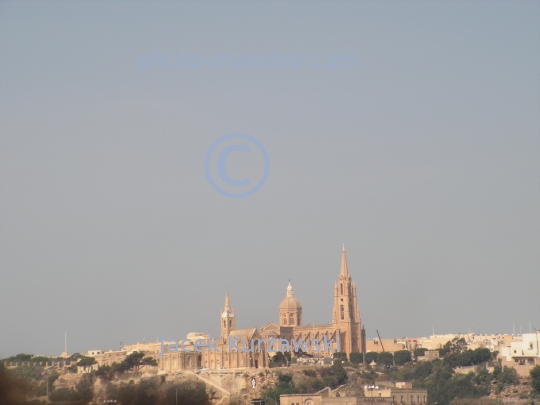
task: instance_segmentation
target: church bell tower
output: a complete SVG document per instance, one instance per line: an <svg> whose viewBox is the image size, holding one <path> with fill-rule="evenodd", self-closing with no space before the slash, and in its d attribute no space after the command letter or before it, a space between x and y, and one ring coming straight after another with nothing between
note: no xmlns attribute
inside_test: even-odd
<svg viewBox="0 0 540 405"><path fill-rule="evenodd" d="M332 323L339 331L341 343L341 350L346 352L348 356L351 352L360 352L362 347L361 342L361 322L357 299L356 286L349 273L346 256L345 246L343 245L340 274L334 288L334 303Z"/></svg>
<svg viewBox="0 0 540 405"><path fill-rule="evenodd" d="M225 308L221 310L221 336L222 340L226 341L231 331L235 330L236 326L235 325L235 316L234 309L230 309L230 303L228 291L227 290L225 301Z"/></svg>

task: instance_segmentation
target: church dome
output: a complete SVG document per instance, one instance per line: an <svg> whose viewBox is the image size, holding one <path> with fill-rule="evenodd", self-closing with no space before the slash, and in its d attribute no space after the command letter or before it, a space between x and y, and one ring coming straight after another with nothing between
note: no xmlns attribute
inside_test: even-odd
<svg viewBox="0 0 540 405"><path fill-rule="evenodd" d="M300 301L293 296L293 290L289 280L289 284L287 288L287 295L282 301L279 306L280 311L281 310L292 310L301 309L302 307Z"/></svg>
<svg viewBox="0 0 540 405"><path fill-rule="evenodd" d="M300 301L294 297L287 297L282 300L282 301L279 306L279 310L285 309L283 310L296 309L301 309L302 307Z"/></svg>

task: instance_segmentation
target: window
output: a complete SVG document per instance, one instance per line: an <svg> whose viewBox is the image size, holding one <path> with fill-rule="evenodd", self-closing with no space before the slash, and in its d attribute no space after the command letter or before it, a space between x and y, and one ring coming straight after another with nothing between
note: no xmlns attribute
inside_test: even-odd
<svg viewBox="0 0 540 405"><path fill-rule="evenodd" d="M287 325L287 318L286 314L283 314L283 325Z"/></svg>
<svg viewBox="0 0 540 405"><path fill-rule="evenodd" d="M341 314L341 320L344 320L344 306L342 305L340 306Z"/></svg>
<svg viewBox="0 0 540 405"><path fill-rule="evenodd" d="M342 283L340 284L341 288L341 295L343 295L343 284Z"/></svg>
<svg viewBox="0 0 540 405"><path fill-rule="evenodd" d="M229 327L232 327L232 319L229 319Z"/></svg>
<svg viewBox="0 0 540 405"><path fill-rule="evenodd" d="M289 325L293 326L295 325L294 320L294 314L291 313L289 316Z"/></svg>

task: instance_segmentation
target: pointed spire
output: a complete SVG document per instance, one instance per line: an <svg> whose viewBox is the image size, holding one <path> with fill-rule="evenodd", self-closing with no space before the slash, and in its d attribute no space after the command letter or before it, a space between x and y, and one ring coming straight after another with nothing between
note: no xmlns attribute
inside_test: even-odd
<svg viewBox="0 0 540 405"><path fill-rule="evenodd" d="M345 275L345 276L349 275L347 263L345 247L343 243L342 257L341 266L340 275Z"/></svg>
<svg viewBox="0 0 540 405"><path fill-rule="evenodd" d="M225 306L224 310L226 311L230 311L230 301L228 291L227 289L226 294L225 302Z"/></svg>

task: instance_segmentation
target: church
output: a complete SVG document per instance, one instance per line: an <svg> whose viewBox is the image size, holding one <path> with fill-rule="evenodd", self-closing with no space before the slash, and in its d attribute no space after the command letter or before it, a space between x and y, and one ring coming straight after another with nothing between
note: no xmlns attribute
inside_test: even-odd
<svg viewBox="0 0 540 405"><path fill-rule="evenodd" d="M362 327L358 305L356 286L348 270L345 248L343 245L340 272L333 288L334 300L331 323L303 325L302 305L294 295L290 281L286 291L286 295L278 307L278 323L271 322L260 328L237 329L235 311L231 306L228 291L226 294L224 307L219 312L220 328L220 336L212 345L208 344L210 336L204 333L189 333L185 341L139 344L126 346L123 350L127 353L137 350L144 351L158 361L158 369L167 371L196 370L201 368L218 369L251 368L267 367L271 356L278 347L270 341L288 340L291 350L291 355L295 355L292 342L319 340L333 343L316 352L311 345L307 347L306 353L321 357L331 356L336 351L346 352L348 357L352 352L365 353L365 331ZM239 350L230 344L231 339L241 342L255 342L250 350ZM95 359L106 364L114 360L108 356ZM207 342L201 345L198 341Z"/></svg>
<svg viewBox="0 0 540 405"><path fill-rule="evenodd" d="M348 270L345 247L343 245L340 272L334 287L334 300L331 324L313 324L303 325L302 306L300 302L294 295L290 281L287 289L286 296L279 305L279 324L270 323L261 328L261 335L265 338L283 338L289 341L302 339L302 341L318 339L321 343L325 339L329 341L333 340L332 350L337 351L339 338L339 351L343 351L349 356L351 352L365 352L365 331L361 326L361 321L357 298L356 286ZM330 350L318 352L319 355L328 356L333 355ZM308 349L307 354L317 354Z"/></svg>

